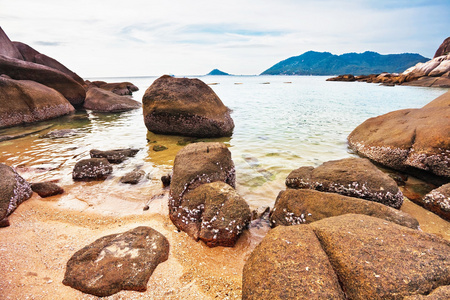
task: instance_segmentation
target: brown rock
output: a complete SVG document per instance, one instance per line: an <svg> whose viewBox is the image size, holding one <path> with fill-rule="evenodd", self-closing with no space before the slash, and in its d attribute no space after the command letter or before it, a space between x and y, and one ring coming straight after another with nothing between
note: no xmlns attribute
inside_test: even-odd
<svg viewBox="0 0 450 300"><path fill-rule="evenodd" d="M166 75L159 78L147 89L143 97L144 121L148 130L160 134L169 134L199 137L214 137L231 136L234 128L234 124L231 118L229 109L226 107L210 87L198 79L178 78L174 78Z"/></svg>
<svg viewBox="0 0 450 300"><path fill-rule="evenodd" d="M264 299L346 299L339 285L338 279L319 241L312 230L306 226L280 226L269 231L263 240L254 250L246 262L243 270L242 299L246 300L253 299L257 300Z"/></svg>
<svg viewBox="0 0 450 300"><path fill-rule="evenodd" d="M120 163L124 161L126 159L130 157L134 157L139 151L139 149L133 149L130 148L126 149L121 149L109 150L105 151L94 149L90 150L90 154L91 158L105 158L111 163Z"/></svg>
<svg viewBox="0 0 450 300"><path fill-rule="evenodd" d="M349 147L358 153L386 166L411 173L414 169L423 170L436 175L450 178L450 92L448 92L419 109L407 109L391 112L384 115L369 119L360 125L348 136Z"/></svg>
<svg viewBox="0 0 450 300"><path fill-rule="evenodd" d="M302 167L291 172L286 179L286 184L288 188L303 189L314 189L320 191L337 193L343 195L378 202L396 208L400 208L403 202L403 196L394 180L374 166L369 160L360 158L348 158L339 160L326 162L316 168L310 167Z"/></svg>
<svg viewBox="0 0 450 300"><path fill-rule="evenodd" d="M43 198L52 196L64 193L64 189L52 182L41 182L39 183L32 183L31 185L31 189L35 192L41 197Z"/></svg>
<svg viewBox="0 0 450 300"><path fill-rule="evenodd" d="M122 112L140 108L142 107L142 104L126 96L120 96L112 92L107 91L99 88L92 87L88 89L83 107L86 109L91 110L95 112Z"/></svg>
<svg viewBox="0 0 450 300"><path fill-rule="evenodd" d="M436 52L434 56L434 58L444 55L446 55L450 53L450 37L447 37L439 47Z"/></svg>
<svg viewBox="0 0 450 300"><path fill-rule="evenodd" d="M145 175L145 171L141 170L134 170L121 177L120 181L121 183L130 184L137 184Z"/></svg>
<svg viewBox="0 0 450 300"><path fill-rule="evenodd" d="M0 28L0 55L16 59L20 59L22 60L23 58L21 54L8 37L1 27Z"/></svg>
<svg viewBox="0 0 450 300"><path fill-rule="evenodd" d="M435 213L444 219L450 222L450 183L433 190L424 197L422 201L424 207L431 211Z"/></svg>
<svg viewBox="0 0 450 300"><path fill-rule="evenodd" d="M273 227L280 225L288 226L305 223L305 224L317 221L322 219L345 214L362 214L375 217L399 224L414 229L418 229L419 225L418 221L413 217L406 213L375 202L339 195L340 194L319 192L314 190L299 190L290 189L280 192L276 200L274 208L271 213L270 220Z"/></svg>
<svg viewBox="0 0 450 300"><path fill-rule="evenodd" d="M98 180L104 180L108 175L112 173L113 168L106 158L91 158L89 159L84 159L76 163L72 173L73 180L83 181Z"/></svg>
<svg viewBox="0 0 450 300"><path fill-rule="evenodd" d="M137 86L136 86L130 82L125 82L109 83L102 81L94 81L89 83L93 84L92 85L119 95L132 95L132 92L138 91L139 90Z"/></svg>
<svg viewBox="0 0 450 300"><path fill-rule="evenodd" d="M450 299L450 285L446 285L448 286L443 286L439 287L428 295L420 295L408 296L402 299L405 300L446 300Z"/></svg>
<svg viewBox="0 0 450 300"><path fill-rule="evenodd" d="M0 128L50 119L65 115L74 112L73 106L59 93L53 89L36 82L21 80L15 80L0 76Z"/></svg>
<svg viewBox="0 0 450 300"><path fill-rule="evenodd" d="M4 223L5 226L10 225L6 218L23 202L31 197L32 191L29 183L25 180L10 167L4 164L0 164L0 222Z"/></svg>
<svg viewBox="0 0 450 300"><path fill-rule="evenodd" d="M70 286L83 292L91 294L99 297L110 296L122 290L146 291L148 281L154 270L158 264L167 260L169 255L169 243L165 237L157 231L149 227L145 227L141 226L121 234L115 234L103 237L97 240L91 244L76 252L68 262L63 282L63 284Z"/></svg>

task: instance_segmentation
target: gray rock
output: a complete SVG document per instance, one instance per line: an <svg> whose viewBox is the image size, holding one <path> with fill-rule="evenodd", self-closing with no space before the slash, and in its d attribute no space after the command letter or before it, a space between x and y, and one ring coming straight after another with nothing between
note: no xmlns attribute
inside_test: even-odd
<svg viewBox="0 0 450 300"><path fill-rule="evenodd" d="M76 163L76 164L72 173L73 180L83 181L98 180L104 180L108 175L112 173L113 168L106 158L93 158L89 159L84 159Z"/></svg>
<svg viewBox="0 0 450 300"><path fill-rule="evenodd" d="M145 176L145 171L141 170L136 170L132 171L123 176L120 180L121 183L130 184L135 184L139 183L141 179Z"/></svg>
<svg viewBox="0 0 450 300"><path fill-rule="evenodd" d="M94 149L90 150L90 154L91 158L105 158L111 163L117 164L122 162L126 159L130 157L134 157L139 151L139 149L133 149L130 148L126 149L121 149L109 150L105 151Z"/></svg>

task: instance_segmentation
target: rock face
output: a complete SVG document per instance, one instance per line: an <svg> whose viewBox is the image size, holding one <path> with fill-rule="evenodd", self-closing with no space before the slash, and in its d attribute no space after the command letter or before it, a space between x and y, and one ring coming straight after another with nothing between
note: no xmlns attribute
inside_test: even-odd
<svg viewBox="0 0 450 300"><path fill-rule="evenodd" d="M114 163L114 164L123 162L126 159L130 157L134 157L139 151L139 149L133 149L127 148L129 149L121 149L109 150L105 151L94 149L91 150L90 153L91 158L106 158L110 163Z"/></svg>
<svg viewBox="0 0 450 300"><path fill-rule="evenodd" d="M88 89L83 107L86 109L92 110L96 112L122 112L140 108L142 107L142 104L126 96L120 96L112 92L98 88L92 87Z"/></svg>
<svg viewBox="0 0 450 300"><path fill-rule="evenodd" d="M96 180L104 180L108 175L112 173L113 168L106 158L93 158L89 159L84 159L76 163L76 164L72 173L73 180L85 181Z"/></svg>
<svg viewBox="0 0 450 300"><path fill-rule="evenodd" d="M327 256L315 234L309 227L301 226L294 226L288 227L280 226L269 231L263 240L254 250L246 262L243 270L242 299L246 300L273 299L346 299L339 285L338 279Z"/></svg>
<svg viewBox="0 0 450 300"><path fill-rule="evenodd" d="M320 191L337 193L343 195L378 202L396 208L400 208L403 202L403 195L394 180L386 174L377 169L369 160L360 158L349 158L339 160L326 162L316 168L310 167L302 167L291 172L286 179L286 184L289 188L300 189L314 189Z"/></svg>
<svg viewBox="0 0 450 300"><path fill-rule="evenodd" d="M351 149L364 156L383 165L399 170L410 172L421 170L449 179L450 175L450 92L448 92L419 109L406 109L392 112L367 120L356 128L348 137L348 142Z"/></svg>
<svg viewBox="0 0 450 300"><path fill-rule="evenodd" d="M201 81L197 79L179 78L175 78L166 75L157 79L146 91L143 97L144 121L147 128L154 133L201 137L214 137L231 136L234 128L234 124L231 118L229 109L225 106L211 88Z"/></svg>
<svg viewBox="0 0 450 300"><path fill-rule="evenodd" d="M210 247L221 246L233 247L242 231L249 223L251 215L249 207L243 198L229 185L221 181L204 184L184 195L181 205L178 207L176 216L171 218L175 225L180 229L186 232L196 240L201 240Z"/></svg>
<svg viewBox="0 0 450 300"><path fill-rule="evenodd" d="M102 81L94 81L92 82L86 81L88 84L116 94L119 95L132 95L132 93L139 90L137 86L136 86L130 82L125 82L109 83Z"/></svg>
<svg viewBox="0 0 450 300"><path fill-rule="evenodd" d="M53 89L38 83L30 81L9 79L0 75L0 128L5 127L51 119L74 112L74 107L59 93Z"/></svg>
<svg viewBox="0 0 450 300"><path fill-rule="evenodd" d="M76 252L68 262L63 282L63 284L70 286L83 292L87 293L100 297L109 296L123 290L146 291L149 278L157 266L168 259L169 251L169 243L165 237L157 231L149 227L142 226L121 234L115 234L103 237L97 240L91 244Z"/></svg>
<svg viewBox="0 0 450 300"><path fill-rule="evenodd" d="M321 192L313 190L299 190L289 189L279 193L270 217L272 227L280 225L286 226L311 223L322 219L345 214L362 214L375 217L399 224L414 229L418 229L419 225L418 221L407 213L403 212L375 202L344 196L338 194Z"/></svg>
<svg viewBox="0 0 450 300"><path fill-rule="evenodd" d="M52 196L64 193L64 189L52 182L41 182L39 183L32 183L31 185L31 189L35 192L41 197L43 198Z"/></svg>
<svg viewBox="0 0 450 300"><path fill-rule="evenodd" d="M6 222L6 218L23 202L31 197L32 191L29 183L27 182L18 174L10 167L4 164L0 164L0 222Z"/></svg>
<svg viewBox="0 0 450 300"><path fill-rule="evenodd" d="M438 288L428 295L419 295L409 296L402 299L404 300L445 300L450 299L450 285L446 285L448 286L442 286Z"/></svg>
<svg viewBox="0 0 450 300"><path fill-rule="evenodd" d="M425 196L422 201L424 207L431 211L435 213L444 219L450 222L450 183L438 188L432 191Z"/></svg>
<svg viewBox="0 0 450 300"><path fill-rule="evenodd" d="M243 299L289 299L302 298L303 293L309 293L307 299L402 299L407 296L416 295L426 295L439 287L448 285L450 281L450 242L441 238L370 216L349 214L328 218L307 225L281 226L274 228L255 249L244 266L243 279ZM314 295L326 291L332 296ZM333 270L337 276L339 285L333 277ZM327 269L327 281L323 278ZM339 286L343 289L339 293Z"/></svg>
<svg viewBox="0 0 450 300"><path fill-rule="evenodd" d="M20 80L28 80L37 82L54 89L59 92L75 107L80 107L84 102L86 95L84 87L62 72L52 68L39 64L15 59L0 55L0 74L4 74L7 75L13 79Z"/></svg>
<svg viewBox="0 0 450 300"><path fill-rule="evenodd" d="M450 54L450 37L446 38L437 50L434 56L434 58L445 55Z"/></svg>

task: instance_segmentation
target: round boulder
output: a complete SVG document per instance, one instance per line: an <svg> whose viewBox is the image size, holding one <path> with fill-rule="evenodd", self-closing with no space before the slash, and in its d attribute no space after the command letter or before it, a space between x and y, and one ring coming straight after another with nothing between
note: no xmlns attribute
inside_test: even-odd
<svg viewBox="0 0 450 300"><path fill-rule="evenodd" d="M234 123L230 115L230 111L222 102L210 87L199 79L177 78L166 75L157 79L146 91L143 97L144 122L149 131L160 134L168 134L199 137L218 137L231 136L234 128Z"/></svg>

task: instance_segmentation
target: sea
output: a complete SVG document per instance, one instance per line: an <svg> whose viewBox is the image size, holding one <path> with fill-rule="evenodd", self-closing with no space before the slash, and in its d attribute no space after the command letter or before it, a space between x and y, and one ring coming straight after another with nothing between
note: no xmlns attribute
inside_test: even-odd
<svg viewBox="0 0 450 300"><path fill-rule="evenodd" d="M25 137L0 143L0 161L16 168L21 175L30 182L49 181L57 182L69 192L58 198L58 205L64 208L99 212L107 215L142 214L142 207L163 194L160 177L171 172L176 153L188 143L199 141L217 141L225 143L231 152L236 169L236 189L249 204L252 209L273 205L279 192L285 188L285 178L292 170L304 166L317 166L326 161L355 156L347 146L347 137L353 129L367 119L395 110L410 108L420 108L449 89L397 86L393 87L359 82L327 82L325 76L186 76L198 78L210 86L226 106L230 108L235 127L233 135L229 138L209 139L196 139L177 136L156 135L147 131L143 121L142 109L120 113L96 113L89 111L80 111L72 115L39 123L0 130L0 135L38 131ZM90 149L111 150L120 148L133 148L140 149L137 155L114 167L113 175L103 182L83 183L73 182L71 175L75 162L88 157ZM146 90L158 76L149 77L88 78L110 82L130 81L140 89L131 96L140 102ZM139 184L132 186L118 182L121 176L135 169L145 170L146 176ZM49 138L44 135L58 129L72 129L72 135L62 138ZM153 151L155 144L167 147L164 151ZM164 213L165 207L155 207L157 211Z"/></svg>

